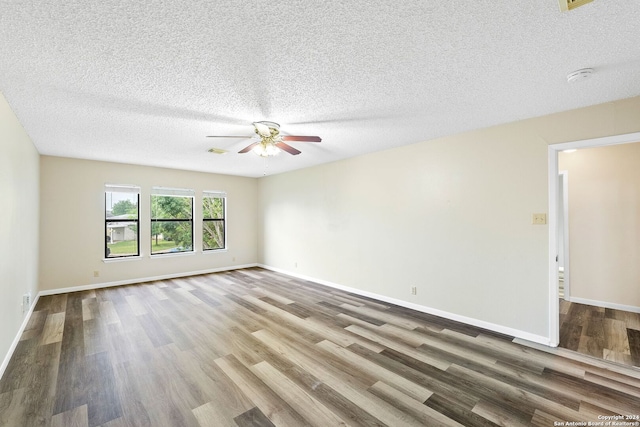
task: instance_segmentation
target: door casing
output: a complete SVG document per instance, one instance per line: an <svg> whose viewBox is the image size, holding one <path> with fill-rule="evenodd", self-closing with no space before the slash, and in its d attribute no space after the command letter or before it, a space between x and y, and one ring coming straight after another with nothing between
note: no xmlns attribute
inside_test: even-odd
<svg viewBox="0 0 640 427"><path fill-rule="evenodd" d="M548 248L549 260L548 268L549 276L549 346L557 347L559 340L559 301L558 278L558 241L557 237L558 229L558 202L559 184L558 153L565 150L598 147L630 143L640 142L640 132L626 134L554 144L548 145L548 172L549 218L548 222L549 232L549 244Z"/></svg>

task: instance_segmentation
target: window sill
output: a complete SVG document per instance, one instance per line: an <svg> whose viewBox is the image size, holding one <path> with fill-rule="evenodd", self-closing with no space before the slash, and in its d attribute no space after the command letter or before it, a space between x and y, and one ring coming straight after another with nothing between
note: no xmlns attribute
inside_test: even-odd
<svg viewBox="0 0 640 427"><path fill-rule="evenodd" d="M203 249L202 254L205 255L220 253L224 253L228 252L228 249L224 248L225 249L218 249L204 250Z"/></svg>
<svg viewBox="0 0 640 427"><path fill-rule="evenodd" d="M111 258L104 258L101 260L105 263L123 262L130 261L138 261L142 259L142 256L138 255L140 256L117 257Z"/></svg>
<svg viewBox="0 0 640 427"><path fill-rule="evenodd" d="M186 251L184 252L165 253L157 254L151 254L150 257L151 259L158 258L165 258L176 257L191 256L196 254L196 252L194 251Z"/></svg>

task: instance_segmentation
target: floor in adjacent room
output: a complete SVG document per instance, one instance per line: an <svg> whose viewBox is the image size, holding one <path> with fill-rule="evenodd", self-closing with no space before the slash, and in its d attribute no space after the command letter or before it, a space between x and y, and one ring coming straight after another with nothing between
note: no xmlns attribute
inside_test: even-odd
<svg viewBox="0 0 640 427"><path fill-rule="evenodd" d="M603 416L640 413L640 370L615 364L586 362L512 343L513 338L261 269L249 269L57 295L40 298L0 383L0 425L7 426L305 426L353 425L422 426L451 425L478 426L499 425L548 426L567 421L596 421Z"/></svg>
<svg viewBox="0 0 640 427"><path fill-rule="evenodd" d="M640 367L640 313L636 313L570 302L560 299L560 338L559 347L575 351L593 357L631 366Z"/></svg>

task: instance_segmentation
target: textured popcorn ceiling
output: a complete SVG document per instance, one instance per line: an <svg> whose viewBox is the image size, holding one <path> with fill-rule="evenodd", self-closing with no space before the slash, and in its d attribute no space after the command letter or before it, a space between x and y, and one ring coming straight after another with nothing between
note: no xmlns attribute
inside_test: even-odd
<svg viewBox="0 0 640 427"><path fill-rule="evenodd" d="M640 95L640 1L597 0L572 12L561 13L556 0L466 1L423 0L419 1L334 0L316 1L178 1L68 0L64 1L0 0L0 88L41 154L130 163L247 176L277 173L501 123ZM251 153L237 154L250 141L234 139L206 139L205 135L252 135L251 121L268 120L280 123L284 134L321 135L323 143L290 143L303 152L298 157L283 153L267 162ZM566 74L584 66L597 70L593 78L568 85ZM225 156L206 153L213 146L230 150Z"/></svg>

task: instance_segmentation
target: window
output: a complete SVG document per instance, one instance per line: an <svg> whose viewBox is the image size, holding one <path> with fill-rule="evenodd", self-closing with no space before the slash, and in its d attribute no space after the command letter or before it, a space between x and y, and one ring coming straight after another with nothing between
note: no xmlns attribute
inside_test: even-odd
<svg viewBox="0 0 640 427"><path fill-rule="evenodd" d="M203 251L211 250L226 249L225 219L226 199L226 193L222 192L204 191L203 196L202 210L203 216Z"/></svg>
<svg viewBox="0 0 640 427"><path fill-rule="evenodd" d="M135 256L139 256L139 204L140 188L135 186L115 185L105 185L105 258L114 258Z"/></svg>
<svg viewBox="0 0 640 427"><path fill-rule="evenodd" d="M193 252L193 206L194 194L193 190L153 187L151 197L151 255L171 253Z"/></svg>

